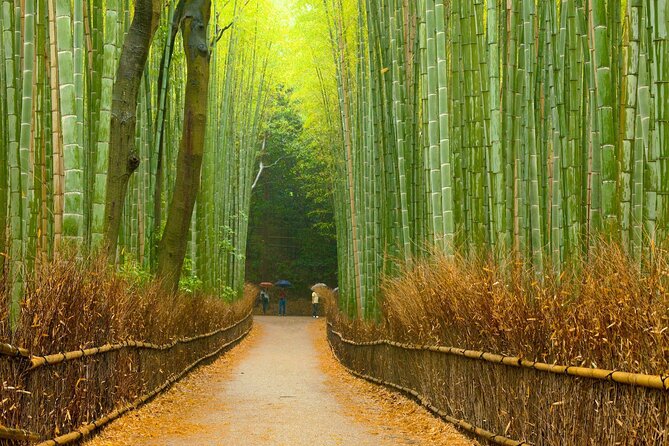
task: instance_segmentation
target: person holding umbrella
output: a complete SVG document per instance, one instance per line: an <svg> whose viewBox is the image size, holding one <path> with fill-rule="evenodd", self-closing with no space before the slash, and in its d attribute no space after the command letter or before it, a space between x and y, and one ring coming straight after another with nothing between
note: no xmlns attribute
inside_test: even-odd
<svg viewBox="0 0 669 446"><path fill-rule="evenodd" d="M314 318L318 318L319 295L316 291L312 291L312 317Z"/></svg>
<svg viewBox="0 0 669 446"><path fill-rule="evenodd" d="M268 292L268 288L273 286L273 283L269 282L261 282L260 284L261 290L259 296L259 301L262 305L262 309L263 315L267 312L269 305L270 297Z"/></svg>
<svg viewBox="0 0 669 446"><path fill-rule="evenodd" d="M286 316L286 293L284 289L279 290L279 304L278 308L279 316Z"/></svg>
<svg viewBox="0 0 669 446"><path fill-rule="evenodd" d="M319 284L316 284L311 287L312 293L312 317L314 318L318 318L319 301L320 297L316 290L319 287L326 287L326 285L322 283L317 283Z"/></svg>
<svg viewBox="0 0 669 446"><path fill-rule="evenodd" d="M279 297L279 316L286 316L286 294L285 289L291 286L290 282L286 280L280 280L275 283L276 286L280 288Z"/></svg>

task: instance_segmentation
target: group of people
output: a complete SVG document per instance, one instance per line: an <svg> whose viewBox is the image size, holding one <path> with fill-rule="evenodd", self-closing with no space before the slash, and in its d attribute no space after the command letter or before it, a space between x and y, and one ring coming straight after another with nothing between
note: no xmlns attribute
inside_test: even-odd
<svg viewBox="0 0 669 446"><path fill-rule="evenodd" d="M270 297L269 293L265 289L261 289L259 297L260 302L262 305L262 309L263 315L267 313L269 307ZM313 291L311 296L312 300L312 318L319 318L319 302L320 298L319 294L315 291ZM286 295L285 290L281 289L279 292L279 305L278 312L279 316L286 316Z"/></svg>
<svg viewBox="0 0 669 446"><path fill-rule="evenodd" d="M259 296L261 301L263 314L266 314L269 307L270 297L268 292L264 289L262 289ZM279 293L279 316L286 316L286 292L282 289Z"/></svg>

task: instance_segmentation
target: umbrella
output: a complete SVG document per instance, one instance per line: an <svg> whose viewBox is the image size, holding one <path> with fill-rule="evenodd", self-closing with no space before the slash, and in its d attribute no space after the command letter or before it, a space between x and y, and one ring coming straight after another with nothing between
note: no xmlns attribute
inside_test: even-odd
<svg viewBox="0 0 669 446"><path fill-rule="evenodd" d="M283 288L288 288L292 286L292 284L287 280L282 280L284 279L278 281L274 284L278 287Z"/></svg>
<svg viewBox="0 0 669 446"><path fill-rule="evenodd" d="M323 283L319 283L312 285L310 289L313 291L317 288L321 287L326 288L327 288L327 285Z"/></svg>
<svg viewBox="0 0 669 446"><path fill-rule="evenodd" d="M261 282L259 285L262 287L272 287L273 285L273 283L269 282Z"/></svg>

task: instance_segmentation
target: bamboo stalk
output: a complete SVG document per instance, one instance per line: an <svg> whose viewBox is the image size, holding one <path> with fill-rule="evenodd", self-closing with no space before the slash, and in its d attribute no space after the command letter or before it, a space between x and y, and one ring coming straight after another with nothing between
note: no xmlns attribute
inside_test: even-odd
<svg viewBox="0 0 669 446"><path fill-rule="evenodd" d="M35 442L39 441L39 437L37 434L21 429L10 428L0 425L0 439L4 439L18 441L24 441Z"/></svg>
<svg viewBox="0 0 669 446"><path fill-rule="evenodd" d="M29 351L26 349L14 346L10 344L0 343L0 355L28 358L30 357Z"/></svg>

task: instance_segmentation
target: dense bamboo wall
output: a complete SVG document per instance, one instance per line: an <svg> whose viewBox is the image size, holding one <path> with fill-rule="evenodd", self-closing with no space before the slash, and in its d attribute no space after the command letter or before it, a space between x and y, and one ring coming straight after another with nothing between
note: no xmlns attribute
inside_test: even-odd
<svg viewBox="0 0 669 446"><path fill-rule="evenodd" d="M9 265L6 277L13 291L12 317L16 319L22 293L36 262L50 261L62 253L86 255L99 248L102 240L113 87L124 38L132 19L134 3L129 0L92 1L88 0L1 0L0 5L0 58L4 67L0 73L0 229L0 249ZM167 206L172 198L177 155L182 128L186 70L178 22L173 28L172 23L178 0L166 2L141 85L137 109L136 147L140 165L130 181L119 240L118 261L126 270L149 270L155 265L157 244L162 234ZM259 124L264 103L261 96L264 74L259 57L237 56L232 43L245 34L249 50L253 54L264 47L253 33L229 27L231 20L240 18L242 10L235 4L214 2L210 34L213 48L210 130L207 147L209 163L220 163L208 168L210 173L219 170L228 152L246 160L243 168L230 168L222 183L224 188L237 189L248 182L250 164L260 147ZM243 270L233 275L221 272L221 266L206 264L212 257L197 258L197 251L192 249L189 264L200 263L196 278L194 268L186 268L194 284L199 286L203 281L219 290L229 285L240 293L243 285ZM240 100L239 93L259 90L249 110L229 112L226 105ZM193 241L218 234L218 228L203 225L203 234L193 222ZM225 204L218 195L208 203L222 213ZM246 219L240 219L236 233L245 234ZM233 206L248 207L248 196ZM174 28L176 40L170 38Z"/></svg>
<svg viewBox="0 0 669 446"><path fill-rule="evenodd" d="M326 1L339 82L341 153L337 214L340 228L341 263L349 267L341 279L351 313L357 305L364 314L374 313L380 273L392 272L397 259L408 263L434 245L448 253L490 252L501 258L514 251L540 274L562 272L574 257L584 255L601 234L619 241L637 261L650 253L653 245L665 241L669 227L669 180L665 163L669 154L667 97L669 86L668 42L669 18L666 0L558 0L554 1L444 0L360 0L356 2Z"/></svg>

